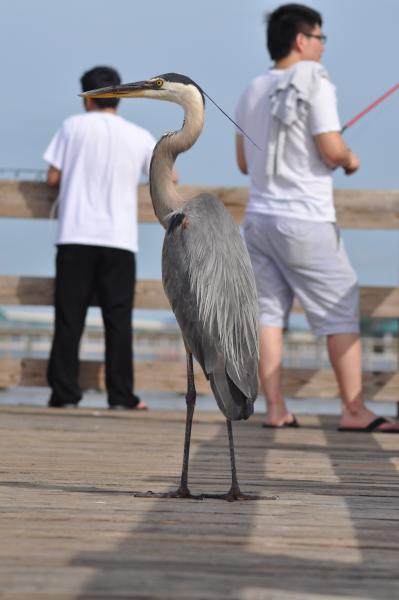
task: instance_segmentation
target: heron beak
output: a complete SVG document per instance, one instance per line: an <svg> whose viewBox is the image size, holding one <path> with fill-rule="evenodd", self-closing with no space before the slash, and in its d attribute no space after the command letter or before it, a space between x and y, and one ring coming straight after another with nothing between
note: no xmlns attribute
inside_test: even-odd
<svg viewBox="0 0 399 600"><path fill-rule="evenodd" d="M117 98L140 97L145 95L145 91L153 88L150 81L141 81L138 82L106 87L84 92L78 95L84 98Z"/></svg>

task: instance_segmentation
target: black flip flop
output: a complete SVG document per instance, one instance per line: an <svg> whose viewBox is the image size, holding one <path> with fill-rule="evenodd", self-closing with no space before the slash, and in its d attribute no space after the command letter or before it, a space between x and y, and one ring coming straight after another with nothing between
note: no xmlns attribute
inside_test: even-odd
<svg viewBox="0 0 399 600"><path fill-rule="evenodd" d="M293 416L293 420L292 421L288 423L284 423L281 425L275 425L264 423L262 423L262 428L278 429L289 428L299 428L300 426L295 416Z"/></svg>
<svg viewBox="0 0 399 600"><path fill-rule="evenodd" d="M378 417L372 421L368 426L362 428L350 427L339 427L336 431L345 432L370 433L398 434L399 434L399 429L378 429L379 426L385 423L393 423L383 417Z"/></svg>

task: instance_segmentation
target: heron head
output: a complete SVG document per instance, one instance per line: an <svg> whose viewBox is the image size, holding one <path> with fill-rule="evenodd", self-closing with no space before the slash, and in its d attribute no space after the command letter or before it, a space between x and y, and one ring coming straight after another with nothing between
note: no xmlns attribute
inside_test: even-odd
<svg viewBox="0 0 399 600"><path fill-rule="evenodd" d="M179 102L188 94L194 94L196 89L201 95L203 103L205 103L203 91L195 82L188 77L177 73L168 73L151 78L147 80L96 89L84 92L79 95L85 98L128 98L145 97L181 103Z"/></svg>

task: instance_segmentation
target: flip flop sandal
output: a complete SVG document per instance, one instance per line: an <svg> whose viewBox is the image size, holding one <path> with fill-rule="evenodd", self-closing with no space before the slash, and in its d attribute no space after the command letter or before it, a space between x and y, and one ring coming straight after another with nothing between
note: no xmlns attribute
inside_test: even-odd
<svg viewBox="0 0 399 600"><path fill-rule="evenodd" d="M275 425L264 423L262 423L262 428L278 429L289 428L299 428L300 426L295 416L293 416L293 420L292 421L288 423L284 423L280 425Z"/></svg>
<svg viewBox="0 0 399 600"><path fill-rule="evenodd" d="M399 429L379 429L379 426L385 423L389 423L394 425L394 423L388 420L383 417L378 417L372 421L368 426L362 428L350 427L339 427L336 431L345 432L370 433L398 434L399 434Z"/></svg>

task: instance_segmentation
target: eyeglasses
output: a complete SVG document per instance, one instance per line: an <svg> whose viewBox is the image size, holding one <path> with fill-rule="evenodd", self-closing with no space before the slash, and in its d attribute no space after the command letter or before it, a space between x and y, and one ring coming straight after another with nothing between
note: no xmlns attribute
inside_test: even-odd
<svg viewBox="0 0 399 600"><path fill-rule="evenodd" d="M318 34L306 33L302 32L305 37L309 38L313 38L317 39L323 44L325 44L327 41L327 36L323 34L319 35Z"/></svg>

